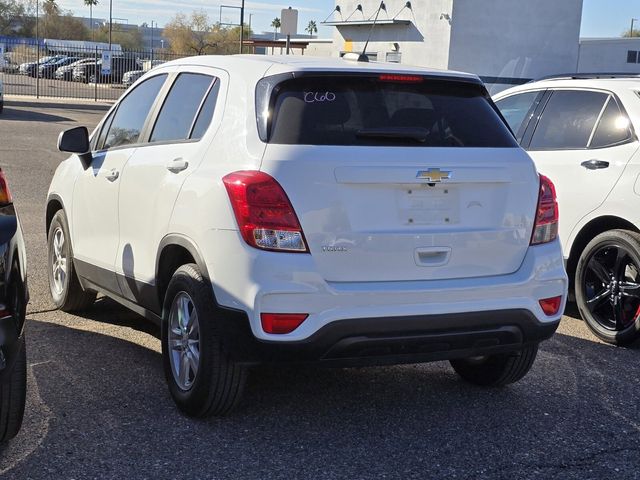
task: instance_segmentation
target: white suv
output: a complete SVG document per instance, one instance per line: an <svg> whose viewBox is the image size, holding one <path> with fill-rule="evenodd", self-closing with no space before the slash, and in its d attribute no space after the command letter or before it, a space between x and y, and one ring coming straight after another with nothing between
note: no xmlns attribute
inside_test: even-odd
<svg viewBox="0 0 640 480"><path fill-rule="evenodd" d="M496 102L522 146L528 150L538 169L555 183L562 216L559 233L564 250L569 274L575 285L575 299L581 315L594 333L605 341L621 345L635 341L640 335L640 205L640 146L636 132L640 125L640 78L601 78L587 77L557 78L534 82L505 91L495 97Z"/></svg>
<svg viewBox="0 0 640 480"><path fill-rule="evenodd" d="M49 248L51 293L58 308L69 311L88 307L100 291L161 325L165 374L174 400L183 411L194 416L226 413L237 403L244 383L246 366L261 362L320 362L330 365L386 364L449 359L464 379L482 385L502 385L522 379L533 363L539 342L551 336L559 324L566 297L567 282L557 232L557 208L552 183L537 174L532 161L514 140L477 76L335 59L253 56L187 58L161 65L141 78L115 105L90 137L83 126L61 133L59 149L77 153L59 165L50 187L46 212Z"/></svg>

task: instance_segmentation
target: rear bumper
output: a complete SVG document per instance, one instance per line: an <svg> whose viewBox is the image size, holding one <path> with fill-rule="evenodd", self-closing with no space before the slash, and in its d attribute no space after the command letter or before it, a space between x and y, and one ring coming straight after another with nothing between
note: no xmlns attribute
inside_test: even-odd
<svg viewBox="0 0 640 480"><path fill-rule="evenodd" d="M538 343L552 336L560 321L542 323L528 310L509 310L455 314L381 318L362 318L337 321L327 325L305 340L294 342L279 342L259 340L252 333L247 315L239 310L222 309L220 319L216 323L220 329L219 333L226 351L236 361L247 364L288 362L301 363L318 363L337 366L377 365L425 362L513 352L528 344Z"/></svg>

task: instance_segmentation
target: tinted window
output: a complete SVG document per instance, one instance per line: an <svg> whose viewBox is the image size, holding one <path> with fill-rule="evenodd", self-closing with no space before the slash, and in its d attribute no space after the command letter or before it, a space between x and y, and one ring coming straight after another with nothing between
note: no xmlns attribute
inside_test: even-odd
<svg viewBox="0 0 640 480"><path fill-rule="evenodd" d="M210 90L198 116L191 135L191 139L200 139L204 134L210 125L213 115L215 107L220 86L220 82L218 80Z"/></svg>
<svg viewBox="0 0 640 480"><path fill-rule="evenodd" d="M530 150L543 149L583 149L587 147L592 132L603 108L608 95L603 93L586 91L554 91L545 108L542 116L537 126L530 145Z"/></svg>
<svg viewBox="0 0 640 480"><path fill-rule="evenodd" d="M621 144L629 141L632 137L630 129L630 120L620 109L614 98L610 97L607 105L592 139L590 146L592 148L599 148Z"/></svg>
<svg viewBox="0 0 640 480"><path fill-rule="evenodd" d="M99 136L95 145L95 150L102 150L108 132L112 121L115 114L116 110L113 110L105 120L103 123L101 131Z"/></svg>
<svg viewBox="0 0 640 480"><path fill-rule="evenodd" d="M214 79L210 76L197 74L185 73L178 76L171 89L162 107L151 136L151 142L178 140L188 139L195 119L207 92Z"/></svg>
<svg viewBox="0 0 640 480"><path fill-rule="evenodd" d="M495 102L502 114L519 141L520 141L526 127L538 104L539 98L544 94L541 92L528 92L514 95L513 95Z"/></svg>
<svg viewBox="0 0 640 480"><path fill-rule="evenodd" d="M479 85L452 81L432 80L413 76L406 82L381 79L376 76L364 77L331 77L327 76L286 81L279 86L274 108L270 142L281 144L411 146L446 147L513 147L517 144Z"/></svg>
<svg viewBox="0 0 640 480"><path fill-rule="evenodd" d="M111 148L124 145L136 143L138 140L143 127L150 110L166 78L166 74L162 74L151 78L140 84L120 102L113 120L108 132L104 148Z"/></svg>
<svg viewBox="0 0 640 480"><path fill-rule="evenodd" d="M638 53L638 51L628 51L627 54L627 63L637 63Z"/></svg>

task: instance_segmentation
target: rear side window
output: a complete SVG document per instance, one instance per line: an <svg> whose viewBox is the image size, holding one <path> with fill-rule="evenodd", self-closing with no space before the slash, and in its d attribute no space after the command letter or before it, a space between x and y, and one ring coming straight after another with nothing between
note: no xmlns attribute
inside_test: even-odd
<svg viewBox="0 0 640 480"><path fill-rule="evenodd" d="M283 82L276 87L272 101L272 119L269 143L282 144L456 147L516 147L517 143L487 97L482 85L446 80L434 80L418 76L376 75L372 76L332 76L304 77Z"/></svg>
<svg viewBox="0 0 640 480"><path fill-rule="evenodd" d="M524 132L534 112L538 105L543 92L537 91L535 92L529 92L513 95L503 99L496 101L496 105L509 125L518 140L521 141Z"/></svg>
<svg viewBox="0 0 640 480"><path fill-rule="evenodd" d="M606 102L608 97L606 93L587 91L569 91L559 90L554 91L546 106L534 133L529 150L536 150L587 149L593 130Z"/></svg>
<svg viewBox="0 0 640 480"><path fill-rule="evenodd" d="M623 144L632 140L631 123L626 114L622 112L617 102L613 97L609 97L608 102L596 129L589 147L592 148L603 148Z"/></svg>
<svg viewBox="0 0 640 480"><path fill-rule="evenodd" d="M176 141L188 139L197 116L208 92L215 81L214 77L206 75L190 73L183 73L178 76L171 89L162 107L150 138L150 142Z"/></svg>
<svg viewBox="0 0 640 480"><path fill-rule="evenodd" d="M211 122L216 104L220 86L220 82L217 80L211 88L207 96L196 121L190 139L200 139L206 132Z"/></svg>
<svg viewBox="0 0 640 480"><path fill-rule="evenodd" d="M105 149L137 143L141 132L151 108L158 94L164 83L167 76L166 74L161 74L150 78L140 84L125 97L119 104L112 122L109 128L103 148Z"/></svg>

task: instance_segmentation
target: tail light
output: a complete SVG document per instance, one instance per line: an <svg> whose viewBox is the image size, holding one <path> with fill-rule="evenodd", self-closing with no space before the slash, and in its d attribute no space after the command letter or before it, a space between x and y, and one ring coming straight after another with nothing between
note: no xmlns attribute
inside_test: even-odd
<svg viewBox="0 0 640 480"><path fill-rule="evenodd" d="M227 190L242 237L250 245L257 248L274 251L303 252L308 252L302 229L294 210L286 194L278 182L266 173L255 171L238 171L224 177L223 181Z"/></svg>
<svg viewBox="0 0 640 480"><path fill-rule="evenodd" d="M308 314L287 314L265 313L261 313L261 322L264 332L272 334L286 334L292 332L297 328L308 318Z"/></svg>
<svg viewBox="0 0 640 480"><path fill-rule="evenodd" d="M535 223L530 244L535 245L551 242L557 238L558 232L559 211L557 201L555 188L550 179L543 175L540 175L540 182L539 195Z"/></svg>
<svg viewBox="0 0 640 480"><path fill-rule="evenodd" d="M559 311L562 301L562 296L555 297L544 299L539 300L539 303L545 315L550 316L556 315Z"/></svg>
<svg viewBox="0 0 640 480"><path fill-rule="evenodd" d="M6 205L12 203L13 201L6 177L3 171L0 169L0 205Z"/></svg>

